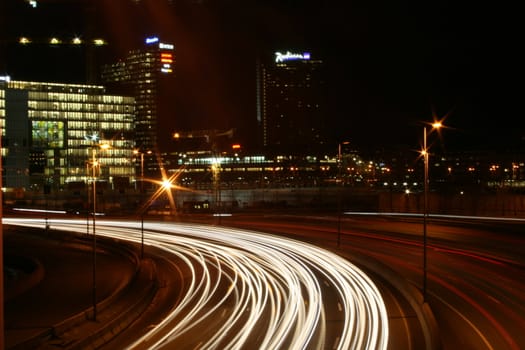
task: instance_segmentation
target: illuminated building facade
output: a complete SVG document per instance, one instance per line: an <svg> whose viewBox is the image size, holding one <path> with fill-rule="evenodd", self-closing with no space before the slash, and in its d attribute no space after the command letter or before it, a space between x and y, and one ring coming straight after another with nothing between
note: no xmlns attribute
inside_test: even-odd
<svg viewBox="0 0 525 350"><path fill-rule="evenodd" d="M168 85L173 82L174 74L173 70L174 64L174 45L162 42L158 37L150 37L145 40L143 48L129 52L126 58L116 63L104 66L102 70L102 82L107 85L110 91L124 94L135 97L136 103L135 138L135 147L142 150L155 151L159 150L159 138L163 137L158 122L161 114L172 113L173 108L165 108L166 99L162 98L166 95L166 91L173 87Z"/></svg>
<svg viewBox="0 0 525 350"><path fill-rule="evenodd" d="M325 82L322 71L323 67L323 61L314 58L307 52L295 53L289 52L275 52L273 59L258 63L257 68L257 115L263 147L271 153L287 152L300 153L308 153L318 149L327 143L325 119Z"/></svg>
<svg viewBox="0 0 525 350"><path fill-rule="evenodd" d="M5 78L0 80L0 122L2 137L2 151L4 171L4 188L28 188L35 186L49 185L53 189L64 188L68 183L87 182L94 174L89 167L95 149L100 169L96 174L98 181L132 181L135 175L133 152L133 137L134 101L133 97L128 97L105 94L105 88L101 86L14 81ZM98 150L98 145L103 143L109 145L110 149Z"/></svg>

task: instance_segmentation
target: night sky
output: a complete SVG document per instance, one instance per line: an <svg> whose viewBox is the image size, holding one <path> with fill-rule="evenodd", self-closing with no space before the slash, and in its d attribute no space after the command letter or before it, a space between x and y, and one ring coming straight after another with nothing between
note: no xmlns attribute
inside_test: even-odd
<svg viewBox="0 0 525 350"><path fill-rule="evenodd" d="M219 0L185 1L143 0L138 4L128 0L99 1L91 30L93 34L107 37L110 43L99 60L110 60L124 56L128 50L138 46L145 36L156 34L176 45L177 85L174 89L174 107L183 118L179 125L196 128L237 129L239 139L249 145L252 131L255 127L255 60L257 56L277 50L309 50L314 58L322 58L326 64L330 100L325 123L332 126L334 143L350 140L357 148L419 147L424 123L443 118L450 128L443 131L441 145L445 150L514 150L524 148L525 122L517 110L518 96L512 85L515 58L511 26L501 23L500 13L492 6L466 1L335 1ZM72 0L42 2L39 8L33 10L21 0L10 0L10 5L3 4L2 17L5 43L20 35L73 34L87 35L86 18ZM84 80L83 52L63 48L60 55L52 53L41 63L22 69L13 62L12 49L7 54L1 53L3 63L0 67L15 79L26 80L30 75L43 79L50 75L59 80ZM52 63L63 62L66 55L71 55L68 68Z"/></svg>

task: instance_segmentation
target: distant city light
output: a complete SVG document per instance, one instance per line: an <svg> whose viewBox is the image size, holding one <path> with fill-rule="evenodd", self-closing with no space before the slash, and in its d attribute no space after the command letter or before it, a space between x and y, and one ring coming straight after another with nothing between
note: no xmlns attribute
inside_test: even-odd
<svg viewBox="0 0 525 350"><path fill-rule="evenodd" d="M102 39L98 38L100 39L95 39L93 40L93 44L97 46L101 46L106 45L106 41L103 39Z"/></svg>
<svg viewBox="0 0 525 350"><path fill-rule="evenodd" d="M24 45L27 44L31 43L30 39L26 37L22 37L19 39L19 43Z"/></svg>
<svg viewBox="0 0 525 350"><path fill-rule="evenodd" d="M30 6L34 8L36 8L38 3L37 2L36 0L29 0L27 1Z"/></svg>
<svg viewBox="0 0 525 350"><path fill-rule="evenodd" d="M66 39L64 40L58 37L44 38L37 38L34 40L28 37L20 37L17 42L22 45L26 45L35 43L38 44L47 43L51 45L81 45L86 43L79 37L76 36L71 39ZM98 46L106 45L108 43L103 38L97 38L90 41L91 44Z"/></svg>

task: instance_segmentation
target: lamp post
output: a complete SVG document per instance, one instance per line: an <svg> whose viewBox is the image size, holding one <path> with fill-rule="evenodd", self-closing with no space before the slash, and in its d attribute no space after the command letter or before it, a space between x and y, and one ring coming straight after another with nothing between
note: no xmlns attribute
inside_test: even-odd
<svg viewBox="0 0 525 350"><path fill-rule="evenodd" d="M86 237L88 237L90 233L90 227L89 223L90 217L90 210L89 205L90 197L89 178L90 172L89 168L90 162L89 160L86 163L86 190L87 188L86 197L87 195L86 202ZM88 160L89 158L89 147L87 150L87 154Z"/></svg>
<svg viewBox="0 0 525 350"><path fill-rule="evenodd" d="M48 213L48 196L50 192L50 186L47 179L46 177L43 190L45 198L45 230L47 231L49 230Z"/></svg>
<svg viewBox="0 0 525 350"><path fill-rule="evenodd" d="M161 184L161 188L165 193L168 197L168 198L172 198L171 190L172 188L172 183L173 179L171 178L166 178L162 180ZM177 212L175 208L174 210L174 206L170 205L169 215L171 216L172 215Z"/></svg>
<svg viewBox="0 0 525 350"><path fill-rule="evenodd" d="M220 172L221 161L219 157L215 158L211 168L212 170L213 178L214 192L216 212L218 223L220 226L221 222L222 210L221 195Z"/></svg>
<svg viewBox="0 0 525 350"><path fill-rule="evenodd" d="M144 192L144 153L140 152L141 170L141 178L140 195L141 203L143 202ZM141 259L145 258L144 257L144 213L145 209L141 211Z"/></svg>
<svg viewBox="0 0 525 350"><path fill-rule="evenodd" d="M4 348L5 344L4 317L4 265L3 241L4 237L3 230L3 194L1 190L3 186L3 163L2 158L3 154L2 137L2 131L0 128L0 303L0 348Z"/></svg>
<svg viewBox="0 0 525 350"><path fill-rule="evenodd" d="M92 274L92 292L93 314L93 321L97 321L97 296L96 271L97 257L96 250L97 248L96 233L96 175L97 167L100 167L100 164L96 157L96 147L103 149L107 149L111 147L107 144L95 144L92 148L92 157L91 161L92 171L92 196L93 202L92 211L93 209L92 218L92 233L93 237L92 244L93 253Z"/></svg>
<svg viewBox="0 0 525 350"><path fill-rule="evenodd" d="M423 148L422 153L424 160L424 201L423 224L423 302L426 303L427 299L427 228L428 206L428 198L429 176L429 169L428 165L429 161L429 154L427 144L427 135L428 137L427 127L425 126L423 130ZM436 122L430 125L433 127L430 130L438 129L443 126L440 122Z"/></svg>
<svg viewBox="0 0 525 350"><path fill-rule="evenodd" d="M93 244L93 263L92 265L93 269L92 274L93 278L92 289L93 315L93 320L96 321L97 317L97 308L96 285L96 228L95 224L96 210L96 166L98 166L96 159L96 149L94 146L92 149L92 189L93 207L92 222Z"/></svg>
<svg viewBox="0 0 525 350"><path fill-rule="evenodd" d="M342 173L341 175L342 167L342 145L350 144L349 143L349 141L345 141L338 144L338 160L337 158L338 166L338 171L336 185L340 182L341 182L340 186L342 186ZM340 245L341 239L341 190L339 190L338 197L338 226L337 247L341 246Z"/></svg>
<svg viewBox="0 0 525 350"><path fill-rule="evenodd" d="M140 187L140 199L141 205L143 202L143 195L144 189L143 185L144 181L144 153L134 149L133 153L136 154L140 154L140 178L141 182ZM144 257L144 213L145 209L144 207L141 211L141 259L145 258Z"/></svg>

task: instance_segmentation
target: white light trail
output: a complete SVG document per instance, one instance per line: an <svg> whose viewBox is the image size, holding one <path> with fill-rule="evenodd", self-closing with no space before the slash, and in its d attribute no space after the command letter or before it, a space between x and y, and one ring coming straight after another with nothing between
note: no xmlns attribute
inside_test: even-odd
<svg viewBox="0 0 525 350"><path fill-rule="evenodd" d="M333 253L303 242L277 236L231 228L173 223L148 223L144 233L144 243L170 253L181 269L189 273L188 283L183 286L183 295L175 304L167 317L127 348L132 349L154 349L190 346L201 349L244 349L248 348L269 349L349 349L386 349L389 335L388 316L381 294L368 276L348 261ZM97 235L141 243L140 222L97 221ZM54 229L85 232L85 220L48 220ZM9 219L3 221L9 224L39 226L41 221Z"/></svg>

